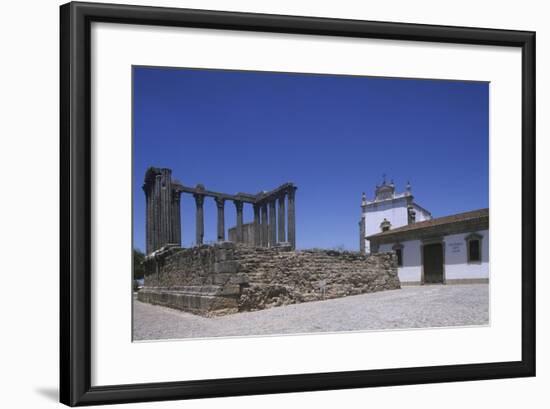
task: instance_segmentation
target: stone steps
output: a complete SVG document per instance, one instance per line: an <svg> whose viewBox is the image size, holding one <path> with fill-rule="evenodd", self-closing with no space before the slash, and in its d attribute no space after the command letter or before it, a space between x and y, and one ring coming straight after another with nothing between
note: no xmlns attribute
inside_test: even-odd
<svg viewBox="0 0 550 409"><path fill-rule="evenodd" d="M183 286L170 288L160 287L155 287L145 288L138 292L138 300L144 302L177 309L205 316L215 316L238 312L238 301L240 294L240 289L238 285L232 286L223 286L207 285L205 286Z"/></svg>

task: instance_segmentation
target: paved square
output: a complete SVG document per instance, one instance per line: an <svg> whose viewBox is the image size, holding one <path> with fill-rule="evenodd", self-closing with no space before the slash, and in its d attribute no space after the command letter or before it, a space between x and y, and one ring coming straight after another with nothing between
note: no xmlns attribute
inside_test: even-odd
<svg viewBox="0 0 550 409"><path fill-rule="evenodd" d="M368 330L397 329L458 326L489 325L489 284L469 284L467 285L433 285L404 287L399 290L392 290L321 301L290 305L252 312L245 312L221 317L207 318L168 308L143 303L133 298L134 323L133 334L135 341L146 340L265 335Z"/></svg>

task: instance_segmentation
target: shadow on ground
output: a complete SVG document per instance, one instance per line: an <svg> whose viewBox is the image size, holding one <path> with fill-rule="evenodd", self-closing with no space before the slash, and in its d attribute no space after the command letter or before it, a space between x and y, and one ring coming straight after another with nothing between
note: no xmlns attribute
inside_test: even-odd
<svg viewBox="0 0 550 409"><path fill-rule="evenodd" d="M54 400L52 401L58 402L59 400L59 393L58 388L52 387L41 387L43 388L38 388L37 387L36 392L49 400Z"/></svg>

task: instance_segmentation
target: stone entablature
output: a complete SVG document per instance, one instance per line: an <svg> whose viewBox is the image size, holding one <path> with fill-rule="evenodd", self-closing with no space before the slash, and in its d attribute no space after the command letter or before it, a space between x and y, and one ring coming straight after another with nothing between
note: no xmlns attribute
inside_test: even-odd
<svg viewBox="0 0 550 409"><path fill-rule="evenodd" d="M244 311L250 311L284 305L400 288L395 253L382 253L368 256L355 252L344 252L328 250L314 250L292 251L290 244L271 248L255 247L227 242L222 242L214 245L204 245L186 249L174 247L160 250L147 257L146 264L145 288L138 293L138 300L179 309L206 316L220 315Z"/></svg>

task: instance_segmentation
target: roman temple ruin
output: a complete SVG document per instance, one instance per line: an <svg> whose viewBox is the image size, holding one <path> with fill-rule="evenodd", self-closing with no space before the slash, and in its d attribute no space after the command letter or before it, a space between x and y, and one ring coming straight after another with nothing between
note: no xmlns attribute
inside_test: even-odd
<svg viewBox="0 0 550 409"><path fill-rule="evenodd" d="M182 192L194 196L196 207L195 245L202 245L204 241L204 199L213 198L217 207L217 242L225 241L225 201L232 201L236 209L236 226L230 232L234 242L263 247L271 247L288 242L293 250L296 244L295 203L295 195L296 187L291 183L286 183L271 191L254 194L243 193L229 194L207 190L202 183L190 188L172 179L172 170L165 168L151 168L147 170L143 187L146 199L146 253L149 254L165 246L181 246L181 218L180 201ZM254 219L252 223L244 224L243 217L243 208L245 204L252 205L254 210ZM289 228L286 233L285 224Z"/></svg>
<svg viewBox="0 0 550 409"><path fill-rule="evenodd" d="M192 188L172 179L171 169L150 167L146 172L143 186L146 202L146 251L144 288L138 292L138 300L182 310L205 316L212 316L267 308L290 304L400 288L396 258L394 252L366 255L358 252L327 250L296 250L296 215L295 206L296 186L292 183L285 183L274 189L253 194L245 193L230 194L207 190L201 183ZM189 248L182 248L181 196L184 192L195 198L195 245ZM204 201L208 198L214 199L217 209L217 241L212 244L204 244ZM236 210L235 226L229 229L226 240L225 201L232 201ZM242 208L246 205L253 206L253 220L245 224Z"/></svg>

